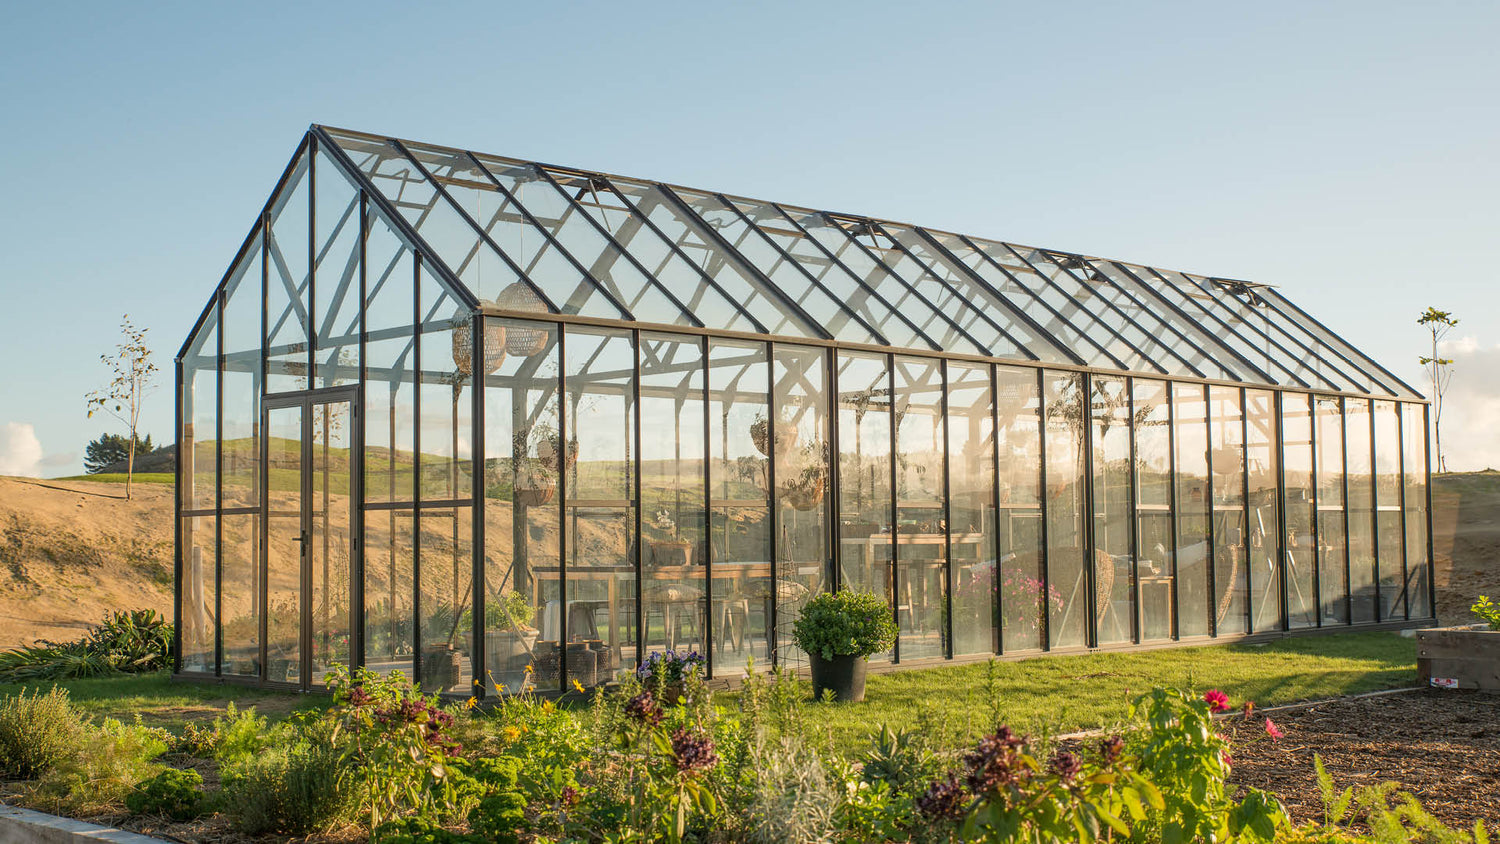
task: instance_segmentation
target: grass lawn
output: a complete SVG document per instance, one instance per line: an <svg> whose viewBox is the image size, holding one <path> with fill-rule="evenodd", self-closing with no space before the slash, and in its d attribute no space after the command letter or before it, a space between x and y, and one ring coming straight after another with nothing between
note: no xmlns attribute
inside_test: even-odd
<svg viewBox="0 0 1500 844"><path fill-rule="evenodd" d="M127 481L125 473L101 473L97 474L88 474L56 478L50 480L77 481L85 481L105 483L123 484ZM174 473L148 473L138 472L133 474L133 482L138 483L171 485L176 482Z"/></svg>
<svg viewBox="0 0 1500 844"><path fill-rule="evenodd" d="M994 664L1002 719L1021 732L1055 734L1107 725L1123 719L1133 697L1157 685L1224 690L1235 704L1249 698L1262 706L1408 686L1415 682L1415 640L1391 633L1369 632L1285 639L1263 645L1221 645L1139 652L1039 658ZM951 741L966 743L991 727L986 687L987 663L896 672L869 676L866 703L854 705L806 703L808 723L827 732L837 747L850 752L861 751L877 725L914 726L922 718L944 730ZM211 719L231 700L275 719L295 710L326 705L327 697L261 691L240 687L173 681L166 674L66 681L74 702L91 714L131 720L138 714L149 725L179 728L184 722ZM18 692L19 686L0 684L0 695ZM734 693L720 696L725 706L732 709Z"/></svg>

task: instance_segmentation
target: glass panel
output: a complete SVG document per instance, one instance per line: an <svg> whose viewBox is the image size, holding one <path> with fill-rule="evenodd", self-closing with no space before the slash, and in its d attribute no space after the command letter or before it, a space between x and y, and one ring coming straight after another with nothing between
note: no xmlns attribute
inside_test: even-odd
<svg viewBox="0 0 1500 844"><path fill-rule="evenodd" d="M1282 431L1287 534L1285 547L1286 585L1289 625L1294 628L1316 627L1318 596L1316 574L1315 490L1313 474L1313 456L1311 398L1306 394L1284 393L1282 397Z"/></svg>
<svg viewBox="0 0 1500 844"><path fill-rule="evenodd" d="M267 447L270 476L268 485L267 564L267 667L266 680L270 682L300 684L302 680L301 624L302 616L302 563L306 537L303 524L302 471L302 435L303 411L300 406L268 409Z"/></svg>
<svg viewBox="0 0 1500 844"><path fill-rule="evenodd" d="M947 655L946 594L949 574L943 402L944 390L943 375L939 359L896 356L895 361L895 410L897 447L896 528L897 539L896 606L901 629L899 651L901 660Z"/></svg>
<svg viewBox="0 0 1500 844"><path fill-rule="evenodd" d="M1046 423L1046 500L1047 538L1046 571L1048 583L1056 592L1049 591L1047 603L1051 612L1048 623L1050 648L1086 646L1088 605L1086 584L1084 518L1084 468L1085 423L1088 411L1085 376L1080 373L1048 372L1043 373L1043 393Z"/></svg>
<svg viewBox="0 0 1500 844"><path fill-rule="evenodd" d="M260 676L260 591L259 564L260 518L258 514L225 515L221 517L222 541L222 559L221 604L224 621L222 626L223 650L222 674L256 677Z"/></svg>
<svg viewBox="0 0 1500 844"><path fill-rule="evenodd" d="M994 392L990 366L948 362L947 406L947 462L950 515L948 534L952 559L952 615L953 654L958 655L993 653L999 650L996 604L996 543Z"/></svg>
<svg viewBox="0 0 1500 844"><path fill-rule="evenodd" d="M327 671L335 665L350 665L351 527L353 514L350 493L351 470L355 459L352 450L352 402L340 401L313 404L311 454L312 485L310 551L312 559L311 572L312 634L311 643L312 683L321 683Z"/></svg>
<svg viewBox="0 0 1500 844"><path fill-rule="evenodd" d="M1093 380L1090 413L1092 442L1093 526L1096 551L1093 569L1097 642L1102 645L1132 641L1134 596L1132 580L1131 467L1131 399L1128 382L1124 378L1097 376Z"/></svg>
<svg viewBox="0 0 1500 844"><path fill-rule="evenodd" d="M1401 430L1395 402L1375 401L1374 406L1375 447L1374 480L1376 515L1376 529L1379 572L1380 620L1402 619L1406 617L1404 586L1405 582L1401 508L1402 479L1401 474Z"/></svg>
<svg viewBox="0 0 1500 844"><path fill-rule="evenodd" d="M636 665L636 579L637 573L635 495L636 451L633 362L636 358L630 331L566 328L565 362L568 477L565 485L567 546L566 618L558 624L556 604L544 607L543 640L553 640L552 630L565 630L567 678L588 685L606 682ZM548 661L547 654L539 652L539 660Z"/></svg>
<svg viewBox="0 0 1500 844"><path fill-rule="evenodd" d="M418 609L420 651L419 684L424 692L469 695L472 691L472 568L472 507L431 507L417 512L420 592Z"/></svg>
<svg viewBox="0 0 1500 844"><path fill-rule="evenodd" d="M643 621L646 651L708 652L705 534L705 423L703 347L699 339L642 333L640 350Z"/></svg>
<svg viewBox="0 0 1500 844"><path fill-rule="evenodd" d="M1350 562L1350 597L1352 621L1356 623L1376 621L1378 603L1375 552L1373 483L1372 478L1372 438L1370 401L1346 398L1345 410L1348 529L1348 550Z"/></svg>
<svg viewBox="0 0 1500 844"><path fill-rule="evenodd" d="M224 366L222 372L222 507L259 507L261 356L261 247L258 237L247 253L240 270L231 279L226 289L223 323Z"/></svg>
<svg viewBox="0 0 1500 844"><path fill-rule="evenodd" d="M358 378L360 237L360 206L358 193L332 161L319 151L315 169L313 316L315 331L315 386L330 387L354 382Z"/></svg>
<svg viewBox="0 0 1500 844"><path fill-rule="evenodd" d="M215 669L215 637L216 621L215 598L217 587L215 571L216 521L213 516L201 517L182 518L180 546L183 553L181 589L181 671L213 673Z"/></svg>
<svg viewBox="0 0 1500 844"><path fill-rule="evenodd" d="M273 208L268 251L266 290L266 342L267 392L280 392L308 389L308 273L310 196L306 155L299 162Z"/></svg>
<svg viewBox="0 0 1500 844"><path fill-rule="evenodd" d="M999 472L997 480L999 505L997 523L1000 578L998 594L1002 623L1002 645L1005 652L1043 648L1045 631L1049 612L1056 613L1062 608L1062 593L1054 579L1049 586L1043 545L1042 470L1042 411L1037 370L998 366L996 370L996 434Z"/></svg>
<svg viewBox="0 0 1500 844"><path fill-rule="evenodd" d="M768 633L772 611L771 547L768 460L771 445L767 436L769 368L766 344L712 339L709 349L710 371L709 435L712 563L715 575L712 610L716 676L729 676L744 668L752 656L762 669L771 663L771 640Z"/></svg>
<svg viewBox="0 0 1500 844"><path fill-rule="evenodd" d="M212 509L216 507L217 453L217 318L212 316L195 338L195 345L182 360L183 394L181 448L186 458L182 467L183 490L182 505L184 509Z"/></svg>
<svg viewBox="0 0 1500 844"><path fill-rule="evenodd" d="M1009 266L1019 264L1023 269L1014 272L1081 330L1100 343L1127 368L1138 371L1176 371L1181 365L1155 341L1113 309L1091 288L1067 271L1071 269L1082 269L1082 260L1074 256L1058 255L1027 247L982 243L983 247Z"/></svg>
<svg viewBox="0 0 1500 844"><path fill-rule="evenodd" d="M838 517L840 521L840 582L843 588L871 592L891 599L892 540L894 531L891 452L892 432L890 369L885 355L841 352L837 354L839 401L838 405L840 484L837 494ZM796 430L788 420L790 408L782 408L782 425L790 432ZM778 463L778 483L785 488L787 482L780 479L782 464ZM889 652L874 656L876 660L889 660ZM799 445L794 439L786 444L793 449Z"/></svg>
<svg viewBox="0 0 1500 844"><path fill-rule="evenodd" d="M1212 471L1214 565L1212 575L1215 591L1215 635L1245 633L1248 628L1246 515L1244 489L1246 479L1242 399L1239 388L1214 386L1210 390L1210 464Z"/></svg>
<svg viewBox="0 0 1500 844"><path fill-rule="evenodd" d="M1431 599L1430 584L1432 562L1429 555L1428 470L1428 427L1426 406L1406 402L1401 409L1403 433L1403 462L1406 538L1408 614L1410 618L1428 618L1434 615Z"/></svg>
<svg viewBox="0 0 1500 844"><path fill-rule="evenodd" d="M540 642L543 607L557 608L560 592L559 508L556 496L560 455L558 331L556 325L486 318L486 351L503 334L506 353L498 368L484 375L485 393L485 607L487 679L490 691L521 691L527 686L526 666L533 666L532 682L543 688L560 688L556 654L560 634L553 628L546 643ZM544 645L552 654L550 662L536 659Z"/></svg>
<svg viewBox="0 0 1500 844"><path fill-rule="evenodd" d="M1209 575L1210 561L1209 522L1210 492L1208 455L1209 441L1206 388L1198 385L1173 384L1177 502L1177 549L1178 627L1179 639L1209 635Z"/></svg>
<svg viewBox="0 0 1500 844"><path fill-rule="evenodd" d="M1281 629L1281 592L1277 566L1280 555L1277 480L1276 416L1275 395L1268 391L1246 390L1247 458L1249 493L1247 516L1249 533L1250 597L1253 615L1252 632Z"/></svg>
<svg viewBox="0 0 1500 844"><path fill-rule="evenodd" d="M419 442L419 501L449 501L469 499L472 494L472 413L473 326L469 314L461 313L447 319L430 321L424 325L421 337L421 374ZM484 367L496 360L488 349L498 337L485 337Z"/></svg>
<svg viewBox="0 0 1500 844"><path fill-rule="evenodd" d="M370 266L367 282L368 303L365 316L368 335L365 352L366 376L364 387L364 497L367 502L410 502L415 500L415 456L414 452L415 410L415 287L413 258L385 223L373 218L367 251Z"/></svg>
<svg viewBox="0 0 1500 844"><path fill-rule="evenodd" d="M771 438L776 480L775 500L777 527L775 555L777 660L783 665L798 665L803 656L791 642L791 629L808 597L825 589L825 563L829 555L827 547L827 505L829 406L825 351L818 349L777 344L774 351L773 398L776 420L789 428Z"/></svg>
<svg viewBox="0 0 1500 844"><path fill-rule="evenodd" d="M1318 493L1317 497L1320 589L1324 624L1348 624L1348 563L1345 553L1345 526L1343 460L1343 429L1341 399L1334 397L1318 397L1315 401L1315 413Z"/></svg>
<svg viewBox="0 0 1500 844"><path fill-rule="evenodd" d="M414 516L411 510L384 509L364 511L364 633L364 666L375 673L386 674L396 671L414 679L413 651L415 615L413 607L415 562L414 557Z"/></svg>
<svg viewBox="0 0 1500 844"><path fill-rule="evenodd" d="M1108 302L1151 335L1163 352L1170 352L1170 357L1156 360L1169 370L1190 371L1194 368L1205 377L1232 380L1265 382L1262 377L1243 365L1221 346L1219 338L1201 327L1199 322L1180 314L1160 295L1157 287L1143 284L1119 264L1101 260L1084 260L1075 273L1084 278L1090 290L1102 300Z"/></svg>
<svg viewBox="0 0 1500 844"><path fill-rule="evenodd" d="M1175 546L1173 534L1173 485L1169 383L1135 378L1133 382L1133 408L1136 479L1135 515L1139 550L1136 569L1139 599L1140 635L1142 642L1172 639L1173 630Z"/></svg>

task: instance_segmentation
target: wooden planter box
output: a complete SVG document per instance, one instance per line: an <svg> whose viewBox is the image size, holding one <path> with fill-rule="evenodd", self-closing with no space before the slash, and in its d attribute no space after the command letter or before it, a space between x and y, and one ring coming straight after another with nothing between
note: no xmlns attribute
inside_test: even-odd
<svg viewBox="0 0 1500 844"><path fill-rule="evenodd" d="M1437 628L1417 631L1419 680L1421 684L1452 688L1500 691L1500 631L1495 631L1482 624L1462 627Z"/></svg>

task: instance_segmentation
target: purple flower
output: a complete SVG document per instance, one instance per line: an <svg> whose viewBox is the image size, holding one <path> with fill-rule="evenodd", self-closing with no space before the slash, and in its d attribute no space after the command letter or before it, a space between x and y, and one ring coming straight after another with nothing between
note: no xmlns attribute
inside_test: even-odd
<svg viewBox="0 0 1500 844"><path fill-rule="evenodd" d="M1099 747L1099 751L1101 759L1105 765L1112 765L1119 760L1125 748L1125 741L1120 735L1113 735L1101 741Z"/></svg>
<svg viewBox="0 0 1500 844"><path fill-rule="evenodd" d="M624 709L625 715L635 721L653 727L661 723L664 716L661 708L657 703L650 689L643 691L628 701Z"/></svg>
<svg viewBox="0 0 1500 844"><path fill-rule="evenodd" d="M924 816L934 820L956 820L962 816L968 801L968 795L956 774L950 773L946 778L932 783L924 793L915 800L916 809Z"/></svg>
<svg viewBox="0 0 1500 844"><path fill-rule="evenodd" d="M1075 754L1067 751L1061 751L1054 754L1049 763L1049 769L1065 785L1071 785L1082 771L1083 767L1083 760Z"/></svg>
<svg viewBox="0 0 1500 844"><path fill-rule="evenodd" d="M686 728L680 728L671 735L673 760L679 772L690 775L713 767L719 761L711 738L691 731Z"/></svg>
<svg viewBox="0 0 1500 844"><path fill-rule="evenodd" d="M1030 776L1030 770L1021 760L1020 748L1025 745L1025 740L1017 736L1006 726L1001 726L996 733L982 740L974 750L965 755L969 768L967 783L974 793L985 793L1018 783Z"/></svg>

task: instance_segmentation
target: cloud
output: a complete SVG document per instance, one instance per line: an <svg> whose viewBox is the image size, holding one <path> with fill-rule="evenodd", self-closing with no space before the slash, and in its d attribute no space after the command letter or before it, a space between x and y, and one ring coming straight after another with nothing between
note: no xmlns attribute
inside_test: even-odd
<svg viewBox="0 0 1500 844"><path fill-rule="evenodd" d="M28 423L8 422L0 427L0 475L38 476L43 458L43 450L33 425Z"/></svg>
<svg viewBox="0 0 1500 844"><path fill-rule="evenodd" d="M1500 418L1500 346L1482 347L1472 336L1440 344L1439 354L1453 360L1453 376L1443 402L1442 425L1442 448L1449 470L1465 471L1500 467L1500 436L1496 426Z"/></svg>

